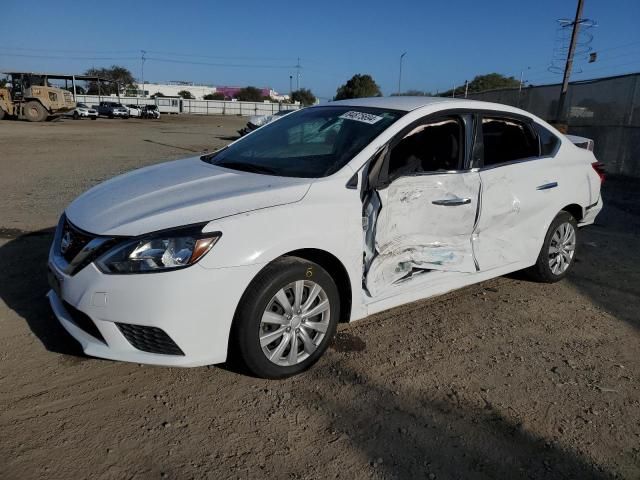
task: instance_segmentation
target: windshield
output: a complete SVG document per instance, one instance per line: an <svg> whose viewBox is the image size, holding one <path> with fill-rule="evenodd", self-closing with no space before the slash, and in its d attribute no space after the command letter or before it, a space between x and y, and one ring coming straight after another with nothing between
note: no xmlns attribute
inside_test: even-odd
<svg viewBox="0 0 640 480"><path fill-rule="evenodd" d="M403 112L374 108L347 106L329 106L305 109L286 116L255 131L250 135L211 156L202 157L204 161L226 168L289 177L317 178L327 176L337 171L347 163L377 136L405 113Z"/></svg>

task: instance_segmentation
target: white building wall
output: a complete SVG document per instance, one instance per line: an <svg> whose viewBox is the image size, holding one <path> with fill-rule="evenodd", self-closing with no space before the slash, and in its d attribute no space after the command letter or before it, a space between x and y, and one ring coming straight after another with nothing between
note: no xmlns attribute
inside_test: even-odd
<svg viewBox="0 0 640 480"><path fill-rule="evenodd" d="M148 92L148 97L158 92L159 92L166 96L173 97L178 96L178 92L185 90L189 91L196 99L203 99L203 95L212 94L216 92L216 88L215 87L200 85L182 85L166 84L144 83L144 90ZM139 84L135 86L140 92L142 89L142 84Z"/></svg>
<svg viewBox="0 0 640 480"><path fill-rule="evenodd" d="M271 115L281 110L297 110L302 107L298 104L281 104L270 102L213 101L201 100L190 100L178 98L148 98L119 96L76 95L76 102L84 103L90 106L97 105L101 101L118 101L124 105L157 105L160 112L165 113L209 115L240 115L244 116L265 115Z"/></svg>

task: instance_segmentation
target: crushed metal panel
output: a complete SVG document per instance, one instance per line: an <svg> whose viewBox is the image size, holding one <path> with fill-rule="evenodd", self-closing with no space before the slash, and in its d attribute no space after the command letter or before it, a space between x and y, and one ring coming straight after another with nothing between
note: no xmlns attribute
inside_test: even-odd
<svg viewBox="0 0 640 480"><path fill-rule="evenodd" d="M375 240L374 248L369 244L365 249L365 288L373 298L417 271L446 270L465 272L476 272L471 237L477 213L477 202L480 185L479 175L475 172L446 174L403 177L396 180L389 187L378 192L380 207L376 223L370 213L376 211L375 205L370 205L371 197L365 202L364 212L370 211L369 228L373 233L365 238L370 243L372 235ZM434 200L469 198L470 204L455 206L433 205ZM368 250L373 250L373 258Z"/></svg>

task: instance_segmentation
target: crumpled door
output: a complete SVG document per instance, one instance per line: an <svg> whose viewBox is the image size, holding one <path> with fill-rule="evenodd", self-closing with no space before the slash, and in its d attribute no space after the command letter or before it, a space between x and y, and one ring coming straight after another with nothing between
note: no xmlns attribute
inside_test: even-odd
<svg viewBox="0 0 640 480"><path fill-rule="evenodd" d="M477 172L428 174L402 177L392 182L387 188L371 193L378 198L369 199L365 205L366 227L373 230L374 246L369 246L365 259L365 287L372 297L378 296L393 288L403 288L414 274L436 270L467 272L476 272L476 266L471 239L477 217L480 188L480 178Z"/></svg>

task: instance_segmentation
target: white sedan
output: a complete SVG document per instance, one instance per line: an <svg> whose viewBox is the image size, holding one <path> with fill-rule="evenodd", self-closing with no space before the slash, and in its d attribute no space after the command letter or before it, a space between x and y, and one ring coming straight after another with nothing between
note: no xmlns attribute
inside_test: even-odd
<svg viewBox="0 0 640 480"><path fill-rule="evenodd" d="M541 119L521 110L497 104L442 98L392 97L339 101L294 112L212 154L142 168L96 186L72 202L61 217L49 255L50 303L59 321L80 342L86 354L117 360L175 366L196 366L224 362L231 355L243 361L255 375L278 379L301 372L319 359L333 336L338 324L525 268L538 281L555 282L566 276L574 265L579 227L591 224L603 206L600 194L601 168L590 149L580 148Z"/></svg>

